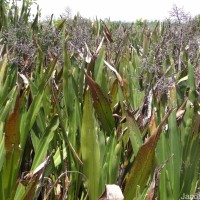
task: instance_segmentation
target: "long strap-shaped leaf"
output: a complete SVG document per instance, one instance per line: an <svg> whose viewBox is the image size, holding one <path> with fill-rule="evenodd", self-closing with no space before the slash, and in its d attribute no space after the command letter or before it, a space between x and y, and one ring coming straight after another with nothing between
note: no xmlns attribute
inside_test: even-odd
<svg viewBox="0 0 200 200"><path fill-rule="evenodd" d="M141 146L143 141L142 140L142 134L133 115L132 114L129 110L126 110L126 115L128 128L129 134L130 139L134 153L134 155L137 155L138 151Z"/></svg>
<svg viewBox="0 0 200 200"><path fill-rule="evenodd" d="M74 161L78 161L80 163L78 164L83 164L81 160L76 152L74 148L69 140L67 135L66 132L64 125L64 124L61 113L59 106L58 99L56 92L55 86L52 85L51 90L52 88L52 93L53 99L56 105L56 108L57 110L60 123L61 130L63 134L63 137L66 143L69 147L70 152L71 151L74 158Z"/></svg>
<svg viewBox="0 0 200 200"><path fill-rule="evenodd" d="M89 198L92 200L96 200L99 194L99 189L100 169L100 153L99 144L96 131L95 128L95 119L93 113L92 99L89 91L86 91L85 96L83 111L83 116L81 134L81 149L83 161L83 169L84 173L87 177L88 178L87 185L89 192Z"/></svg>
<svg viewBox="0 0 200 200"><path fill-rule="evenodd" d="M6 161L4 164L3 170L4 190L4 198L8 198L11 193L11 191L13 191L17 178L18 170L19 168L20 152L20 112L23 96L18 96L16 100L15 106L13 111L9 116L5 126L5 143L6 157Z"/></svg>
<svg viewBox="0 0 200 200"><path fill-rule="evenodd" d="M90 89L92 95L94 108L98 118L102 125L102 128L108 133L114 132L113 131L115 126L114 121L114 117L113 119L112 113L109 102L108 100L99 86L89 75L85 72L86 79Z"/></svg>
<svg viewBox="0 0 200 200"><path fill-rule="evenodd" d="M126 179L126 183L124 191L125 200L132 200L136 195L136 190L139 185L142 192L151 172L153 164L154 157L155 155L155 149L160 135L162 130L162 127L165 122L168 118L171 112L170 110L163 118L161 122L158 126L153 135L143 144L139 150L134 162L133 166L130 172L130 174Z"/></svg>

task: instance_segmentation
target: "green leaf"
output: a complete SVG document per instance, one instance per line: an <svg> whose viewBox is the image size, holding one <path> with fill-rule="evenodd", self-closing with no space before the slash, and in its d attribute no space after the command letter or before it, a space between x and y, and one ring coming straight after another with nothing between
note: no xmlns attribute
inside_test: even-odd
<svg viewBox="0 0 200 200"><path fill-rule="evenodd" d="M88 82L90 90L92 95L94 108L98 118L102 125L103 130L104 130L109 134L113 132L115 127L114 120L108 99L106 97L97 83L86 73L85 72L87 82Z"/></svg>
<svg viewBox="0 0 200 200"><path fill-rule="evenodd" d="M5 148L5 142L4 137L2 137L0 143L0 172L1 172L5 158L6 153Z"/></svg>
<svg viewBox="0 0 200 200"><path fill-rule="evenodd" d="M57 59L54 59L49 65L44 73L42 78L37 89L37 94L32 97L33 99L29 108L27 112L25 111L24 111L21 122L20 128L21 136L21 141L20 139L22 149L24 149L25 144L28 136L28 133L32 127L35 121L42 104L43 97L46 85L50 78L56 65Z"/></svg>
<svg viewBox="0 0 200 200"><path fill-rule="evenodd" d="M5 75L6 69L8 65L7 55L6 54L1 62L0 60L0 85L3 85Z"/></svg>
<svg viewBox="0 0 200 200"><path fill-rule="evenodd" d="M38 147L39 143L39 139L33 131L32 129L31 132L31 139L35 152Z"/></svg>
<svg viewBox="0 0 200 200"><path fill-rule="evenodd" d="M112 149L110 149L109 154L110 152L109 159L109 183L111 184L115 184L117 183L117 179L119 175L119 171L117 170L119 170L120 162L122 147L122 142L116 143L116 139L114 138L113 137L112 145Z"/></svg>
<svg viewBox="0 0 200 200"><path fill-rule="evenodd" d="M23 117L22 115L21 127L20 125L21 135L21 144L23 150L24 148L28 134L29 130L30 130L34 123L38 113L41 107L41 105L43 97L43 91L38 91L38 93L34 98L29 109L27 113L24 113Z"/></svg>
<svg viewBox="0 0 200 200"><path fill-rule="evenodd" d="M191 100L193 104L196 98L196 89L195 78L193 66L191 64L189 60L188 67L188 78L187 85L188 85L190 89L189 96L190 102Z"/></svg>
<svg viewBox="0 0 200 200"><path fill-rule="evenodd" d="M142 190L144 189L150 174L153 168L153 163L155 155L155 149L160 135L162 130L162 127L165 122L169 116L171 112L168 112L163 118L161 122L158 126L153 135L149 137L147 141L141 146L135 159L129 175L126 178L126 182L124 192L125 200L132 200L136 195L137 188L140 187L140 191L144 191Z"/></svg>
<svg viewBox="0 0 200 200"><path fill-rule="evenodd" d="M172 160L169 167L169 176L170 180L173 190L173 197L174 199L178 199L179 198L180 188L180 179L181 173L180 175L181 169L182 158L181 149L181 137L180 133L178 129L176 118L176 110L173 110L168 120L169 130L168 132L169 136L169 149L170 155L173 155ZM176 87L174 86L173 85L170 89L169 94L169 109L173 109L177 107Z"/></svg>
<svg viewBox="0 0 200 200"><path fill-rule="evenodd" d="M69 110L71 110L71 95L70 97L71 89L73 88L70 88L71 84L70 86L71 80L71 63L69 55L65 50L64 53L64 60L63 77L63 88L64 100L65 106L67 109L69 115Z"/></svg>
<svg viewBox="0 0 200 200"><path fill-rule="evenodd" d="M118 81L116 78L112 85L109 93L109 99L110 99L112 103L111 104L111 108L113 108L116 103L116 99L118 91Z"/></svg>
<svg viewBox="0 0 200 200"><path fill-rule="evenodd" d="M14 96L14 94L13 94L16 90L17 89L16 84L16 77L17 71L15 70L9 70L9 73L8 71L7 76L4 83L0 88L0 109L4 106L5 106L6 101L9 99L9 100L13 98Z"/></svg>
<svg viewBox="0 0 200 200"><path fill-rule="evenodd" d="M142 144L143 143L142 138L142 134L133 115L132 114L129 110L126 110L126 114L128 129L129 135L131 142L133 150L135 155L137 155L138 151Z"/></svg>
<svg viewBox="0 0 200 200"><path fill-rule="evenodd" d="M40 138L39 143L36 150L33 162L31 169L31 170L35 170L44 160L46 156L49 145L54 136L54 134L57 128L58 128L59 122L58 116L55 116L50 122L48 127L46 129L43 135L42 134L42 138Z"/></svg>
<svg viewBox="0 0 200 200"><path fill-rule="evenodd" d="M188 80L188 75L185 76L178 81L177 84L178 84L184 81Z"/></svg>
<svg viewBox="0 0 200 200"><path fill-rule="evenodd" d="M19 183L17 187L16 193L14 199L15 200L22 200L25 194L25 186L23 184Z"/></svg>
<svg viewBox="0 0 200 200"><path fill-rule="evenodd" d="M83 116L81 134L81 149L83 164L83 171L87 178L88 178L87 182L87 186L89 194L89 199L94 200L98 199L99 191L100 170L100 150L99 145L96 128L95 127L95 121L93 112L92 101L89 90L85 92L85 98L83 110Z"/></svg>
<svg viewBox="0 0 200 200"><path fill-rule="evenodd" d="M200 147L199 143L200 141L199 132L198 134L191 138L188 154L183 166L184 168L183 173L184 171L183 177L181 194L182 197L184 193L185 194L195 195L196 191L196 188L199 177L198 170L199 172L199 155Z"/></svg>
<svg viewBox="0 0 200 200"><path fill-rule="evenodd" d="M4 192L6 198L10 197L14 191L17 178L18 172L20 165L20 116L20 112L23 101L23 96L18 96L16 100L15 106L13 111L11 112L5 125L5 140L6 160L3 166L3 176L4 184L3 188Z"/></svg>
<svg viewBox="0 0 200 200"><path fill-rule="evenodd" d="M98 85L99 83L99 86L102 82L102 78L103 68L105 53L105 49L104 46L101 50L99 55L95 63L94 73L95 79Z"/></svg>

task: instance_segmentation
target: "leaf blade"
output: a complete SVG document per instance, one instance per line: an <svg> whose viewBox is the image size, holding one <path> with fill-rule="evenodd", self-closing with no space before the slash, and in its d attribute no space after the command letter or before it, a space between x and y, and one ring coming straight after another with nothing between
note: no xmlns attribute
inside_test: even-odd
<svg viewBox="0 0 200 200"><path fill-rule="evenodd" d="M113 131L115 126L114 121L114 117L113 119L112 113L108 99L106 97L97 83L86 73L85 72L87 82L88 82L90 90L92 95L94 108L98 118L102 125L102 128L108 133L114 132Z"/></svg>
<svg viewBox="0 0 200 200"><path fill-rule="evenodd" d="M98 197L99 193L99 189L100 169L100 154L99 143L97 138L97 134L95 130L94 119L93 113L92 100L89 91L86 91L83 112L83 117L81 133L81 148L83 164L83 170L88 179L88 183L89 197L92 200L96 200Z"/></svg>
<svg viewBox="0 0 200 200"><path fill-rule="evenodd" d="M155 155L155 149L160 135L162 130L162 127L165 122L169 116L171 112L171 111L165 115L152 136L141 146L136 157L129 176L126 177L126 183L124 191L125 199L126 200L131 200L136 196L136 192L139 185L141 189L142 192L144 188L152 169L154 157Z"/></svg>

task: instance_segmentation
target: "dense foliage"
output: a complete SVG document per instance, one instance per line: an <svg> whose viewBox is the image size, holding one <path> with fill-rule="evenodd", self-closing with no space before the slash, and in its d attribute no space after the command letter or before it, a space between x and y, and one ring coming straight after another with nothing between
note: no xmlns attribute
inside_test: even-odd
<svg viewBox="0 0 200 200"><path fill-rule="evenodd" d="M77 15L73 18L64 16L54 21L53 15L49 20L40 21L40 9L31 20L31 6L36 2L31 0L22 0L22 6L18 6L16 2L0 0L0 178L0 199L73 199L99 199L107 184L114 184L119 185L126 200L139 199L170 199L199 198L199 185L200 117L199 113L200 71L200 16L192 18L175 6L170 14L170 18L162 22L151 22L139 20L133 23L112 22L108 20L89 20Z"/></svg>

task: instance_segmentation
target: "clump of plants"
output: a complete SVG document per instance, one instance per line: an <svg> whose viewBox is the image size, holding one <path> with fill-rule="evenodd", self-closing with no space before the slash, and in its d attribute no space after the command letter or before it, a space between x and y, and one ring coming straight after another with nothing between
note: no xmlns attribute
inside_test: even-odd
<svg viewBox="0 0 200 200"><path fill-rule="evenodd" d="M106 185L118 184L125 200L140 199L179 199L193 196L198 197L199 191L199 135L200 131L199 106L199 17L192 18L176 7L174 7L169 19L163 22L137 21L133 23L112 22L108 20L92 20L85 19L78 15L72 18L68 15L58 19L51 18L47 21L40 21L40 8L32 20L30 15L31 7L36 1L22 0L22 6L18 6L15 1L0 1L0 82L0 199L89 199L93 200L106 198L104 193Z"/></svg>

